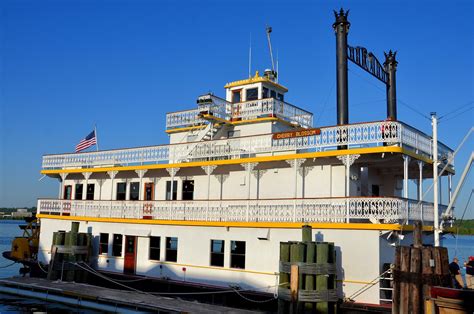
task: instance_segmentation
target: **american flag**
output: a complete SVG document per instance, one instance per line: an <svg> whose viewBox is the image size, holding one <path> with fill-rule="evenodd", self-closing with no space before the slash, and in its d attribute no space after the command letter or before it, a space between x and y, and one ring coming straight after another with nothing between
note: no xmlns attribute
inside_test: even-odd
<svg viewBox="0 0 474 314"><path fill-rule="evenodd" d="M76 146L75 151L76 153L86 149L92 146L97 144L96 135L96 133L94 129L92 132L79 142Z"/></svg>

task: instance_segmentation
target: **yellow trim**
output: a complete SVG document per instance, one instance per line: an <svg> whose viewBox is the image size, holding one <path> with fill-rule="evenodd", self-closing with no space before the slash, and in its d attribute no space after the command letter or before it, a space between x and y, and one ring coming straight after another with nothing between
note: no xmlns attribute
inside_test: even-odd
<svg viewBox="0 0 474 314"><path fill-rule="evenodd" d="M186 127L170 129L166 130L165 132L169 134L172 133L176 133L181 132L194 130L199 129L203 129L207 126L205 125L200 125L198 126Z"/></svg>
<svg viewBox="0 0 474 314"><path fill-rule="evenodd" d="M269 79L265 77L260 76L258 71L257 71L255 76L250 78L227 83L224 87L225 88L230 88L244 85L262 82L268 83L277 87L285 92L289 91L288 90L287 88L277 83L272 81Z"/></svg>
<svg viewBox="0 0 474 314"><path fill-rule="evenodd" d="M341 155L346 155L357 154L361 155L365 154L388 153L396 153L405 154L428 163L432 163L431 160L402 148L394 146L383 146L379 147L375 147L354 149L336 150L320 152L302 153L283 155L268 156L233 159L218 160L194 162L180 163L160 164L144 165L126 166L108 167L86 168L66 169L46 170L42 170L40 174L51 175L65 173L101 172L114 171L126 171L175 168L186 168L213 165L219 166L258 162L270 162L304 158L322 158L333 157Z"/></svg>
<svg viewBox="0 0 474 314"><path fill-rule="evenodd" d="M38 214L37 218L76 221L86 221L112 223L126 223L135 224L158 225L192 226L215 227L255 228L276 228L280 229L284 228L293 229L299 229L307 223L270 222L217 222L195 221L167 220L136 219L120 218L95 217L79 216L62 216L56 215ZM402 230L409 231L413 230L413 226L396 224L382 224L360 223L308 223L315 229L330 229L353 230ZM432 227L424 226L423 231L432 231Z"/></svg>

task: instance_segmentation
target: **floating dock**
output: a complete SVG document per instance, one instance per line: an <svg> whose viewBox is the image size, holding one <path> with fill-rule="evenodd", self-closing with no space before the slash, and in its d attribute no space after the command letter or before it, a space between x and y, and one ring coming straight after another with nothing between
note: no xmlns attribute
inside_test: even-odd
<svg viewBox="0 0 474 314"><path fill-rule="evenodd" d="M51 281L39 278L19 277L0 280L0 292L5 293L55 302L91 309L110 312L131 313L143 312L188 313L227 313L231 314L257 313L254 311L242 310L228 307L206 304L179 299L155 295L148 293L141 293L130 291L111 289L87 284L57 281Z"/></svg>

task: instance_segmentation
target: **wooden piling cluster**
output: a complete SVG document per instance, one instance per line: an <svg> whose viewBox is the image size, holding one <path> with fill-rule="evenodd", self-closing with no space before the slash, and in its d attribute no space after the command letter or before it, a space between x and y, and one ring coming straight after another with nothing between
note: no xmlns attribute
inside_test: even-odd
<svg viewBox="0 0 474 314"><path fill-rule="evenodd" d="M84 263L88 264L91 253L92 238L91 234L85 233L79 233L79 222L72 222L71 230L70 232L60 231L53 233L53 240L51 250L51 258L48 270L47 278L50 280L55 280L81 282L86 282L88 273L84 268L88 266L82 265L83 269L75 264L80 263L78 264Z"/></svg>
<svg viewBox="0 0 474 314"><path fill-rule="evenodd" d="M336 259L334 243L324 242L316 242L312 241L312 230L311 226L303 226L302 231L302 242L280 242L280 263L279 290L278 313L334 313L338 299L336 289Z"/></svg>
<svg viewBox="0 0 474 314"><path fill-rule="evenodd" d="M424 309L425 301L430 298L430 290L432 286L453 287L449 270L448 248L440 247L423 246L422 241L422 226L421 222L416 222L414 232L414 242L413 246L400 246L396 247L395 262L395 266L393 270L393 292L392 313L396 314L401 313L423 313Z"/></svg>

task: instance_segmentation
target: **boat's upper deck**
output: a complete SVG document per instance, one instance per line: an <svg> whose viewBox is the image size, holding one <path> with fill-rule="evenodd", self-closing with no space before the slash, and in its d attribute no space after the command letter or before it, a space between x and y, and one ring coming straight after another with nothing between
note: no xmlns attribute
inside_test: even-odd
<svg viewBox="0 0 474 314"><path fill-rule="evenodd" d="M285 102L285 94L288 90L274 80L270 73L266 72L263 77L258 74L245 80L235 81L225 85L226 99L209 94L198 97L196 109L168 113L166 117L166 130L170 135L170 144L162 145L81 153L47 155L43 156L42 168L44 173L53 170L93 168L110 168L136 165L175 164L203 161L214 161L291 154L299 154L337 150L343 147L349 150L381 146L395 146L426 159L432 159L432 138L419 130L399 121L379 121L313 128L313 113ZM440 142L438 160L447 163L452 163L452 150Z"/></svg>
<svg viewBox="0 0 474 314"><path fill-rule="evenodd" d="M268 134L205 141L109 150L94 152L44 155L42 163L42 170L125 166L167 163L183 163L195 161L236 159L268 155L320 152L339 149L337 148L345 144L349 150L387 145L400 147L419 155L432 159L432 138L424 133L408 125L398 121L377 121L371 122L337 126L320 127L315 134L305 135L305 130L297 130L299 136L279 138L282 133ZM450 148L439 142L439 160L446 162L451 161L453 152Z"/></svg>

